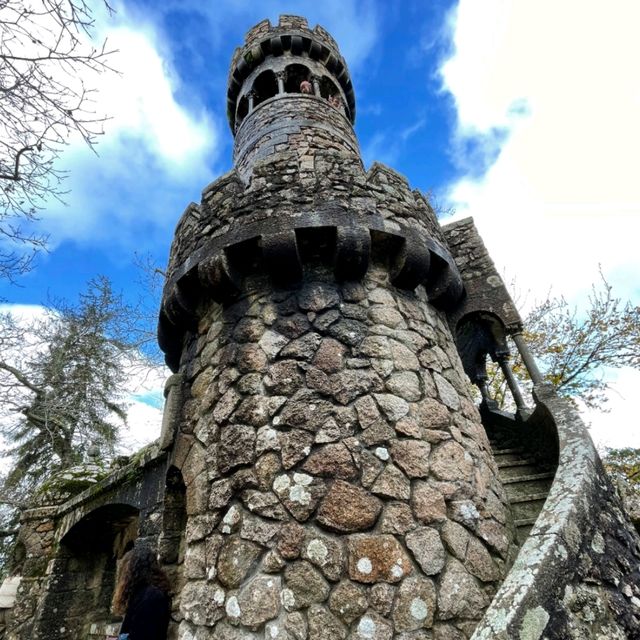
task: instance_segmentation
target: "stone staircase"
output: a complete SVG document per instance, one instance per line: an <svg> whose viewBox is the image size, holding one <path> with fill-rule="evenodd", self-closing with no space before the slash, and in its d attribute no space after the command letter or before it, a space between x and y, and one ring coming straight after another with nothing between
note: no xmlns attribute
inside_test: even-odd
<svg viewBox="0 0 640 640"><path fill-rule="evenodd" d="M507 447L502 443L492 442L492 449L499 470L499 474L512 508L515 521L518 542L521 546L527 537L541 510L549 492L555 474L554 470L540 463L521 446L516 446L512 440Z"/></svg>

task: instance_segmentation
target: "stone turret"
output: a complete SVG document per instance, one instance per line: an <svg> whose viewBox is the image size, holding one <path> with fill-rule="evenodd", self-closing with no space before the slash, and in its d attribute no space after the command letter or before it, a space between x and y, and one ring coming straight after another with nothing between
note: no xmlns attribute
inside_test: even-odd
<svg viewBox="0 0 640 640"><path fill-rule="evenodd" d="M182 408L173 456L186 484L187 543L181 600L180 638L327 638L392 638L434 630L442 638L469 637L514 557L514 532L502 486L443 310L457 304L463 284L428 201L398 174L379 163L365 172L354 133L355 100L348 70L333 39L320 27L310 30L303 19L283 16L276 27L264 21L249 31L245 45L234 53L228 88L228 116L235 135L234 169L204 190L202 203L188 207L176 230L160 319L160 340L170 365L181 377ZM303 81L312 85L311 93L300 92Z"/></svg>
<svg viewBox="0 0 640 640"><path fill-rule="evenodd" d="M337 150L359 162L359 149L352 127L355 117L355 98L346 63L339 53L335 41L320 26L311 31L303 18L280 19L278 27L265 29L267 23L261 23L248 33L244 47L235 51L230 71L227 98L229 123L235 135L234 164L237 171L245 179L249 178L256 162L280 151L291 152L291 165L310 169L315 155L329 149ZM306 83L307 92L300 91L302 83Z"/></svg>

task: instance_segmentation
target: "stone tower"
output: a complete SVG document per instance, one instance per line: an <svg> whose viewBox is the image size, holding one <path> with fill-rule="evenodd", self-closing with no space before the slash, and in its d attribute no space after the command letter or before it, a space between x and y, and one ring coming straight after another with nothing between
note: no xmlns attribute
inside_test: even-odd
<svg viewBox="0 0 640 640"><path fill-rule="evenodd" d="M545 384L523 340L522 321L471 219L440 226L427 200L396 172L377 163L365 172L354 133L355 98L347 67L330 35L299 17L282 16L277 27L264 20L248 32L244 46L234 52L228 86L228 116L235 138L234 169L205 188L200 205L190 204L177 226L160 313L159 340L174 374L168 378L161 439L111 468L69 470L43 484L32 507L24 511L11 569L13 577L0 588L0 635L10 640L101 640L117 634L120 621L110 610L118 560L140 538L155 546L173 587L173 608L168 640L567 640L640 638L640 538L626 515L574 406ZM490 358L501 368L515 411L500 410L488 391L486 364ZM522 393L508 362L514 349L530 376L532 393ZM477 386L478 411L469 380Z"/></svg>
<svg viewBox="0 0 640 640"><path fill-rule="evenodd" d="M311 30L303 18L282 16L277 27L264 20L248 32L244 45L234 53L228 85L228 119L235 137L233 170L204 189L202 204L189 206L177 227L161 313L160 340L170 366L183 377L183 407L178 438L179 462L187 489L187 548L181 606L180 638L307 638L356 638L429 637L427 629L444 638L469 638L513 559L514 529L497 469L443 310L454 307L464 291L460 275L429 202L394 171L377 164L365 172L354 132L355 98L347 66L331 36L319 26Z"/></svg>

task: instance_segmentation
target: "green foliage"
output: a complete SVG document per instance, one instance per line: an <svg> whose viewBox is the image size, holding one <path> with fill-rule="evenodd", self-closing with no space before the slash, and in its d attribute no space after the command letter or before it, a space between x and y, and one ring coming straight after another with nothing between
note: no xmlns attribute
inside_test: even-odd
<svg viewBox="0 0 640 640"><path fill-rule="evenodd" d="M640 492L640 449L626 448L620 449L608 449L606 454L603 459L605 467L611 476L626 483L633 488L636 492Z"/></svg>
<svg viewBox="0 0 640 640"><path fill-rule="evenodd" d="M607 385L603 370L625 367L640 368L640 308L613 295L611 287L603 277L599 286L593 285L586 312L581 313L563 298L550 298L535 307L527 316L525 323L525 337L543 372L546 381L554 384L562 395L581 400L588 408L605 409Z"/></svg>
<svg viewBox="0 0 640 640"><path fill-rule="evenodd" d="M545 382L553 384L561 395L580 402L590 409L606 411L607 393L609 386L605 376L606 369L627 367L640 368L640 308L613 295L612 288L603 277L601 283L592 287L586 310L582 311L571 305L562 297L550 297L533 307L524 320L524 337L539 366ZM504 378L497 364L491 363L487 369L490 394L501 408L513 410L513 403ZM511 367L525 393L531 389L531 382L515 347L511 342L510 350L514 357Z"/></svg>

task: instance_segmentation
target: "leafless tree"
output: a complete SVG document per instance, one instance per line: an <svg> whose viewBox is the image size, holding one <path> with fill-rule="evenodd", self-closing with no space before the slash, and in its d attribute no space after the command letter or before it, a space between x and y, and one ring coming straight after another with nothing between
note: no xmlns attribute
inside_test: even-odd
<svg viewBox="0 0 640 640"><path fill-rule="evenodd" d="M105 117L97 114L92 98L94 84L98 74L110 70L106 42L96 46L91 40L94 18L89 4L83 0L0 0L0 278L12 279L29 269L34 252L46 246L46 237L39 233L34 223L41 208L53 198L61 199L65 193L62 183L66 173L56 168L56 163L65 146L76 136L92 148L102 133Z"/></svg>

